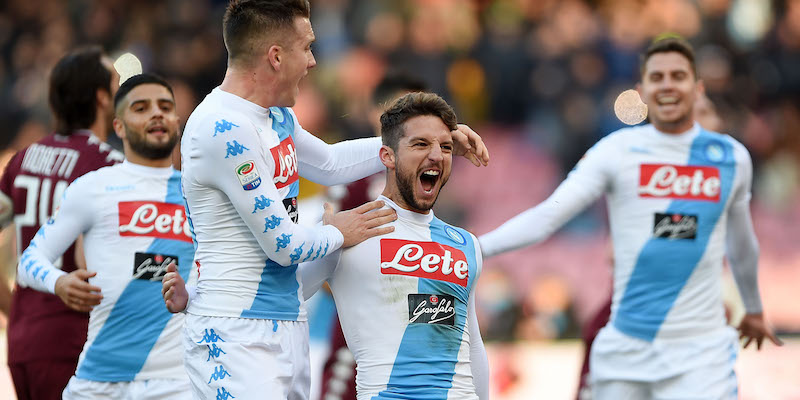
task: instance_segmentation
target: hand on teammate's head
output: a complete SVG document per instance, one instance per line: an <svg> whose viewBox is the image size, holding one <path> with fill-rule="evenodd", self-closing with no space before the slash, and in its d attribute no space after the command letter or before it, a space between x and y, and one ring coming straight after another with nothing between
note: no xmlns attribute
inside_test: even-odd
<svg viewBox="0 0 800 400"><path fill-rule="evenodd" d="M481 137L473 130L468 126L464 124L458 124L458 130L452 131L455 148L454 149L454 155L458 156L462 156L466 158L475 166L488 165L489 161L489 153Z"/></svg>

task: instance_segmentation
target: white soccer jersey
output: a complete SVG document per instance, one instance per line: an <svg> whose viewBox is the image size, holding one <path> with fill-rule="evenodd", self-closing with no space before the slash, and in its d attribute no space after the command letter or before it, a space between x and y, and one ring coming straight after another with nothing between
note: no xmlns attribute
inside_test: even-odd
<svg viewBox="0 0 800 400"><path fill-rule="evenodd" d="M488 375L485 357L475 314L473 292L481 270L482 258L474 236L465 230L445 224L430 212L426 215L402 209L385 197L379 197L390 207L396 210L398 219L391 224L396 230L386 235L371 238L353 247L338 251L321 260L301 265L305 296L310 296L327 278L332 290L344 335L357 363L356 385L359 399L395 399L432 400L485 398Z"/></svg>
<svg viewBox="0 0 800 400"><path fill-rule="evenodd" d="M66 191L57 215L42 227L22 256L18 269L18 280L22 284L53 293L55 282L64 272L55 268L52 263L71 245L80 234L84 235L84 249L88 270L98 272L89 282L102 289L103 300L91 311L87 339L75 373L78 378L94 381L114 382L153 379L186 379L182 358L181 332L184 315L168 313L161 297L161 280L169 263L175 260L182 278L188 279L194 252L194 248L180 190L180 173L172 168L153 168L127 162L88 173L71 184Z"/></svg>
<svg viewBox="0 0 800 400"><path fill-rule="evenodd" d="M658 337L676 337L696 335L723 328L725 320L721 297L720 277L727 240L735 238L737 242L729 251L729 256L741 250L736 257L731 257L731 264L747 270L751 282L755 282L757 247L750 223L749 205L752 168L748 151L730 136L707 131L696 125L689 131L681 134L664 134L650 125L621 129L607 136L590 149L552 196L540 205L521 214L491 233L481 236L480 241L484 254L488 256L542 240L604 193L607 197L615 265L611 324L626 335L650 341ZM749 288L742 293L749 311L761 311L756 288Z"/></svg>
<svg viewBox="0 0 800 400"><path fill-rule="evenodd" d="M297 264L324 256L340 247L343 241L341 233L334 226L308 227L295 225L299 175L325 185L350 182L384 169L377 156L381 145L379 138L356 140L329 145L302 129L290 108L264 108L216 87L190 115L182 140L182 184L197 243L196 262L199 273L197 295L188 308L189 313L208 316L237 317L302 321L306 319L297 273Z"/></svg>

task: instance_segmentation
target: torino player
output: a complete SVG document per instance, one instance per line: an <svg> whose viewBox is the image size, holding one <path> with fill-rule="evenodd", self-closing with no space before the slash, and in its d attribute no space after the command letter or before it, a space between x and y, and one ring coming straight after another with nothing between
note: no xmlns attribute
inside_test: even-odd
<svg viewBox="0 0 800 400"><path fill-rule="evenodd" d="M746 148L729 136L705 130L693 121L693 105L703 86L697 81L692 47L682 39L669 37L654 41L643 56L639 93L648 105L652 124L623 129L608 136L592 147L551 197L478 239L486 257L542 241L602 194L607 195L614 254L614 284L611 319L594 340L591 357L591 377L594 399L736 399L737 383L733 367L738 348L735 331L726 325L720 286L723 256L727 256L747 311L739 328L743 337L757 342L759 349L764 337L781 344L764 322L757 282L758 247L749 212L752 165Z"/></svg>
<svg viewBox="0 0 800 400"><path fill-rule="evenodd" d="M223 22L224 41L228 52L228 65L224 81L206 97L190 116L182 141L182 186L197 242L195 265L200 274L195 297L187 309L185 334L186 364L195 398L261 398L268 392L275 398L307 399L309 390L308 329L296 264L317 259L343 246L348 247L367 238L392 231L392 227L379 226L396 218L392 209L366 212L381 207L381 202L373 202L350 211L333 214L329 207L323 218L325 226L307 227L296 224L300 176L325 185L350 182L380 171L380 138L356 140L329 145L302 129L293 111L300 81L316 63L310 47L315 38L309 19L309 3L305 0L234 0L229 3ZM462 153L478 165L489 160L478 134L464 128ZM168 300L167 306L173 311L181 309Z"/></svg>
<svg viewBox="0 0 800 400"><path fill-rule="evenodd" d="M333 293L346 341L355 358L357 369L356 382L358 399L488 399L488 365L476 318L473 291L481 270L482 258L475 237L465 230L451 226L436 218L431 210L451 171L453 143L450 132L456 128L456 117L449 105L437 95L429 93L412 93L399 98L381 117L381 133L383 140L380 157L387 170L386 185L379 199L397 212L398 220L392 223L395 232L381 237L371 238L353 247L337 251L322 259L301 265L304 297L309 297L327 279Z"/></svg>
<svg viewBox="0 0 800 400"><path fill-rule="evenodd" d="M96 46L74 50L58 61L50 76L49 89L49 101L56 124L55 133L33 144L13 157L9 163L0 181L0 229L13 221L16 227L17 248L20 252L27 248L36 233L58 207L65 189L78 177L102 167L113 165L123 160L123 154L113 149L104 142L112 127L114 94L119 86L119 77L112 67L112 61ZM17 285L13 293L8 328L8 361L17 396L20 400L61 398L61 393L74 372L87 334L88 314L68 309L56 296ZM71 241L54 264L66 273L77 270L74 248Z"/></svg>
<svg viewBox="0 0 800 400"><path fill-rule="evenodd" d="M159 77L143 73L124 81L115 97L116 118L113 125L119 137L123 139L126 162L89 173L78 179L66 190L58 215L45 224L22 255L18 269L19 281L37 290L56 294L71 308L82 311L91 311L88 335L77 369L63 393L63 399L190 399L189 381L183 366L180 336L184 316L170 314L164 307L159 294L162 278L169 263L174 262L183 276L188 276L194 253L191 233L180 191L180 173L171 167L171 153L178 140L178 121L171 87ZM83 234L88 273L81 270L67 274L52 264L80 234ZM88 283L83 280L87 275L91 278Z"/></svg>

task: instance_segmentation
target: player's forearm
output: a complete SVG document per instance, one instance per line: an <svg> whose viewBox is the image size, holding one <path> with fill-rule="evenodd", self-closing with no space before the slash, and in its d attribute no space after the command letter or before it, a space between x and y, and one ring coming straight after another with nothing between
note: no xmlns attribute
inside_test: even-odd
<svg viewBox="0 0 800 400"><path fill-rule="evenodd" d="M762 313L762 305L758 285L758 267L759 247L752 224L748 205L732 207L728 222L727 241L726 245L728 260L741 297L747 313Z"/></svg>
<svg viewBox="0 0 800 400"><path fill-rule="evenodd" d="M345 141L330 145L315 138L309 138L298 145L298 162L300 166L298 170L302 176L314 182L328 186L339 184L349 183L384 170L385 168L378 158L381 142L381 138L370 138Z"/></svg>
<svg viewBox="0 0 800 400"><path fill-rule="evenodd" d="M55 294L55 286L57 279L66 273L52 265L56 258L46 256L39 247L45 244L39 243L34 239L29 247L23 253L17 268L17 280L22 287L29 287L39 291Z"/></svg>

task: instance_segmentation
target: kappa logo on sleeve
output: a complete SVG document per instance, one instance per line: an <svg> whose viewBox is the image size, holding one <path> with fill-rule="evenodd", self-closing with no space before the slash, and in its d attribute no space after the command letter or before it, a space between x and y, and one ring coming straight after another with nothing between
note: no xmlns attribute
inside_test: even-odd
<svg viewBox="0 0 800 400"><path fill-rule="evenodd" d="M248 191L256 189L261 183L261 178L255 165L254 161L250 160L243 163L236 167L235 172L244 190ZM258 200L256 203L256 208L258 208Z"/></svg>
<svg viewBox="0 0 800 400"><path fill-rule="evenodd" d="M235 140L232 142L226 142L226 154L225 158L228 158L232 156L237 156L244 153L244 151L249 151L250 149L242 145Z"/></svg>
<svg viewBox="0 0 800 400"><path fill-rule="evenodd" d="M239 125L237 125L224 119L223 119L220 121L215 122L215 127L214 136L215 138L218 134L223 133L230 130L234 127L239 127Z"/></svg>

